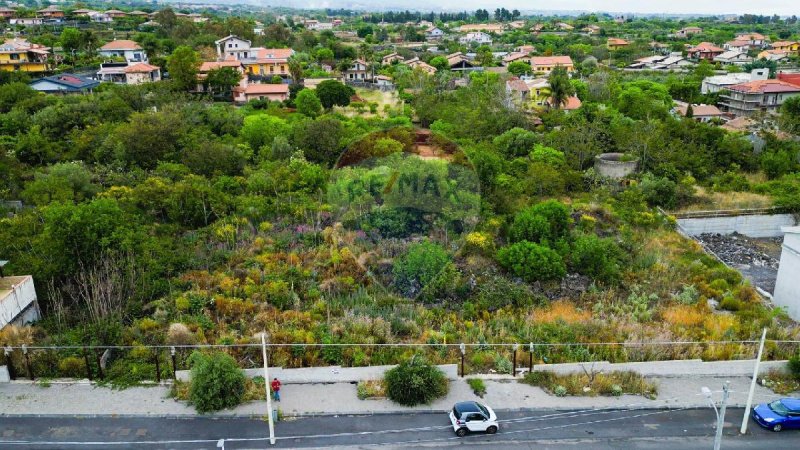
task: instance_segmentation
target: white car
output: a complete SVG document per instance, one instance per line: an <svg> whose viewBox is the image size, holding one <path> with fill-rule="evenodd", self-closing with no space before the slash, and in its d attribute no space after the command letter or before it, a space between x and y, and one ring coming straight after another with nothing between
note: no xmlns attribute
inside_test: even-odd
<svg viewBox="0 0 800 450"><path fill-rule="evenodd" d="M485 432L489 434L493 434L497 432L499 428L495 412L489 407L474 401L457 402L450 412L449 417L456 435L462 437L471 432Z"/></svg>

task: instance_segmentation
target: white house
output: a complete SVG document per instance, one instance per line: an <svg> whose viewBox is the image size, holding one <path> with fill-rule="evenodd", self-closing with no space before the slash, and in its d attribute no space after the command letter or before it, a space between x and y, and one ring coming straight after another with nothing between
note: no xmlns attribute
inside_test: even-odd
<svg viewBox="0 0 800 450"><path fill-rule="evenodd" d="M114 40L104 45L98 49L98 53L105 58L123 58L130 63L147 62L148 60L146 53L141 46L134 41L130 40Z"/></svg>
<svg viewBox="0 0 800 450"><path fill-rule="evenodd" d="M238 60L246 59L251 56L251 41L237 37L238 36L230 35L219 40L215 41L216 49L219 61L231 58Z"/></svg>
<svg viewBox="0 0 800 450"><path fill-rule="evenodd" d="M342 77L345 82L350 81L367 81L372 79L372 75L368 71L368 67L366 62L360 59L354 61L350 68L342 72Z"/></svg>
<svg viewBox="0 0 800 450"><path fill-rule="evenodd" d="M468 32L465 36L460 38L459 41L461 44L465 44L476 43L480 45L486 44L491 46L492 40L491 36L483 32L478 31L476 32Z"/></svg>
<svg viewBox="0 0 800 450"><path fill-rule="evenodd" d="M749 73L734 73L723 75L711 76L704 79L701 85L701 93L704 94L713 93L728 89L731 86L758 80L766 80L769 76L769 69L763 68L761 69L755 69Z"/></svg>
<svg viewBox="0 0 800 450"><path fill-rule="evenodd" d="M426 30L426 39L433 40L437 40L443 37L444 35L444 31L439 28L435 26L429 26Z"/></svg>
<svg viewBox="0 0 800 450"><path fill-rule="evenodd" d="M736 50L729 50L713 58L714 62L718 62L724 65L736 65L740 66L745 65L752 62L753 58L749 56L746 51Z"/></svg>

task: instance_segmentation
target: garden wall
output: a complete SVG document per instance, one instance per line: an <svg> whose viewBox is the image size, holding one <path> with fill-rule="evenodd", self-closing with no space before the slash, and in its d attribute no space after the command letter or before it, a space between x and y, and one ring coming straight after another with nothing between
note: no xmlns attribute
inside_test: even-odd
<svg viewBox="0 0 800 450"><path fill-rule="evenodd" d="M773 237L780 237L784 235L780 227L792 226L796 224L796 220L793 214L763 214L761 215L737 215L710 217L677 218L677 222L685 233L690 236L695 236L706 233L731 234L735 232L747 236L756 238Z"/></svg>
<svg viewBox="0 0 800 450"><path fill-rule="evenodd" d="M269 367L269 378L277 377L282 383L291 383L295 384L306 383L349 383L374 379L382 379L386 371L396 366L394 365L382 365L380 366L356 367L328 366L324 367L295 368L287 369L279 367ZM456 364L437 365L451 381L458 378L458 369ZM243 369L248 377L263 376L263 368ZM176 372L176 377L180 380L187 381L190 377L190 370L180 370Z"/></svg>
<svg viewBox="0 0 800 450"><path fill-rule="evenodd" d="M550 371L562 374L571 373L582 373L586 371L604 372L617 371L632 371L644 376L670 377L677 376L712 376L717 377L732 376L752 376L755 360L715 361L706 362L695 358L695 360L678 360L645 362L619 363L613 364L606 361L600 361L592 363L575 363L540 365L534 365L534 371ZM784 370L787 365L787 361L763 361L759 368L759 374L767 373L772 369Z"/></svg>

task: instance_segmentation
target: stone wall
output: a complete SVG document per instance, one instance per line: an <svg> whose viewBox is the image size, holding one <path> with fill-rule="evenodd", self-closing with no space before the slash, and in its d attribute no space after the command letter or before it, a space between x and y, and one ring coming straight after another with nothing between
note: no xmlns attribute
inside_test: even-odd
<svg viewBox="0 0 800 450"><path fill-rule="evenodd" d="M743 215L712 217L692 218L678 218L678 224L687 235L692 236L708 233L731 234L735 232L747 236L756 238L784 236L781 227L793 226L797 223L793 214L764 214L762 215Z"/></svg>

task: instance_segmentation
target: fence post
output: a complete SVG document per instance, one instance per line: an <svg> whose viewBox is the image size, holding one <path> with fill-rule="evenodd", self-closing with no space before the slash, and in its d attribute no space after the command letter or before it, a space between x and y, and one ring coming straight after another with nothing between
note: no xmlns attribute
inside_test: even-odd
<svg viewBox="0 0 800 450"><path fill-rule="evenodd" d="M173 380L177 380L176 373L177 370L176 365L176 349L174 346L170 347L170 351L172 364Z"/></svg>
<svg viewBox="0 0 800 450"><path fill-rule="evenodd" d="M463 378L465 374L464 373L464 365L465 359L466 347L464 343L461 343L459 346L461 354L461 366L460 364L461 372L460 370L462 379Z"/></svg>
<svg viewBox="0 0 800 450"><path fill-rule="evenodd" d="M155 353L155 358L156 378L156 383L160 383L161 379L160 378L161 376L160 371L159 350L158 346L157 348L156 346Z"/></svg>
<svg viewBox="0 0 800 450"><path fill-rule="evenodd" d="M513 358L512 367L512 371L511 373L512 377L516 377L517 363L517 356L518 344L516 343L512 345Z"/></svg>
<svg viewBox="0 0 800 450"><path fill-rule="evenodd" d="M87 348L84 346L82 349L83 354L85 362L87 375L88 380L92 381L92 370L90 365L90 361L88 355Z"/></svg>
<svg viewBox="0 0 800 450"><path fill-rule="evenodd" d="M22 349L25 359L28 376L30 380L34 380L34 377L32 369L30 362L30 359L27 347L26 345L22 345Z"/></svg>
<svg viewBox="0 0 800 450"><path fill-rule="evenodd" d="M534 345L531 341L529 344L529 373L533 373L533 359Z"/></svg>
<svg viewBox="0 0 800 450"><path fill-rule="evenodd" d="M9 346L4 347L4 354L6 362L7 367L9 372L9 379L14 380L16 376L13 364L13 349Z"/></svg>

